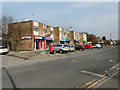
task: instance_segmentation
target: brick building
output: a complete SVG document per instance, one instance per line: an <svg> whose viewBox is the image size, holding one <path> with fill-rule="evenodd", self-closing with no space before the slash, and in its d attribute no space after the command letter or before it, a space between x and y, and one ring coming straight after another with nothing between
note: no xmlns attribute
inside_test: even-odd
<svg viewBox="0 0 120 90"><path fill-rule="evenodd" d="M70 45L78 45L79 43L80 37L78 32L74 31L69 31L70 37Z"/></svg>
<svg viewBox="0 0 120 90"><path fill-rule="evenodd" d="M69 31L59 27L54 27L54 33L53 31L54 37L54 45L57 44L69 44L70 40L69 39Z"/></svg>
<svg viewBox="0 0 120 90"><path fill-rule="evenodd" d="M21 50L42 50L46 49L46 44L47 46L46 42L51 41L52 43L54 39L53 38L53 29L51 27L47 27L47 25L37 22L30 20L31 21L26 21L22 22L12 23L8 25L8 33L10 38L9 39L11 46L11 50L18 50L16 49ZM49 33L49 37L48 35Z"/></svg>
<svg viewBox="0 0 120 90"><path fill-rule="evenodd" d="M47 29L45 34L46 40L46 48L49 48L50 44L53 44L54 40L54 39L53 35L54 37L53 32L53 27L49 26L47 26Z"/></svg>
<svg viewBox="0 0 120 90"><path fill-rule="evenodd" d="M80 41L80 43L78 44L82 45L87 44L87 34L83 33L79 33Z"/></svg>
<svg viewBox="0 0 120 90"><path fill-rule="evenodd" d="M9 40L8 40L10 45L9 45L12 51L13 50L43 50L47 48L49 48L50 44L62 44L73 45L77 45L81 44L82 45L86 43L87 41L87 35L84 33L79 33L75 31L69 31L59 27L55 27L49 26L45 24L40 23L32 20L28 21L26 21L20 22L12 23L8 25L8 32Z"/></svg>

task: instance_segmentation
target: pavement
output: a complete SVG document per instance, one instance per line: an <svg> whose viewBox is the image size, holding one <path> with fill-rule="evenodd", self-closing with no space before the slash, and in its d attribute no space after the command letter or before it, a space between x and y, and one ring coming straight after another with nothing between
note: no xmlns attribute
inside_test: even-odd
<svg viewBox="0 0 120 90"><path fill-rule="evenodd" d="M4 55L2 57L2 62L3 66L2 73L2 87L5 88L72 88L81 87L89 82L91 82L95 79L98 80L102 79L102 86L100 83L99 86L99 88L118 88L119 84L118 82L119 78L118 74L117 74L108 80L105 80L109 77L100 77L100 75L104 75L106 72L110 70L110 68L118 64L118 47L103 47L105 48L89 50L81 51L77 51L65 54L58 54L44 57L44 58L39 55L39 54L30 58L26 60L22 58L12 56ZM117 71L113 71L111 72L115 72ZM94 84L97 86L95 83L92 84ZM111 76L113 75L112 73Z"/></svg>

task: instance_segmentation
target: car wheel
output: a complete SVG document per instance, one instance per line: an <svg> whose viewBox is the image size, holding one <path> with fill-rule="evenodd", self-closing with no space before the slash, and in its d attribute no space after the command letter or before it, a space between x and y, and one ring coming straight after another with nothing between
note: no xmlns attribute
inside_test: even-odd
<svg viewBox="0 0 120 90"><path fill-rule="evenodd" d="M61 50L58 52L63 53L63 51Z"/></svg>
<svg viewBox="0 0 120 90"><path fill-rule="evenodd" d="M92 48L87 48L90 49Z"/></svg>
<svg viewBox="0 0 120 90"><path fill-rule="evenodd" d="M84 51L84 49L81 50Z"/></svg>

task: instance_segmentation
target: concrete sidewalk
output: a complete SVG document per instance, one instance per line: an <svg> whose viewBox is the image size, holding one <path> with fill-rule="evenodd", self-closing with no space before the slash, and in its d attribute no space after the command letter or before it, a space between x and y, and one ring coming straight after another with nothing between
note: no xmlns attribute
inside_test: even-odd
<svg viewBox="0 0 120 90"><path fill-rule="evenodd" d="M42 57L48 56L49 55L49 51L48 50L44 50L40 51L41 50L37 51L24 51L14 52L10 52L6 55L9 56L11 56L19 58L26 60L31 59L29 58L34 57L38 55Z"/></svg>

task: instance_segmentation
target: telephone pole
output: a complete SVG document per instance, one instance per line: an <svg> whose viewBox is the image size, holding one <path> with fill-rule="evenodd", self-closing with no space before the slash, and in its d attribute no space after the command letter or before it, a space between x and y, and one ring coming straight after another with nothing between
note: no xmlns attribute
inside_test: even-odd
<svg viewBox="0 0 120 90"><path fill-rule="evenodd" d="M112 32L110 32L110 40L112 40Z"/></svg>

